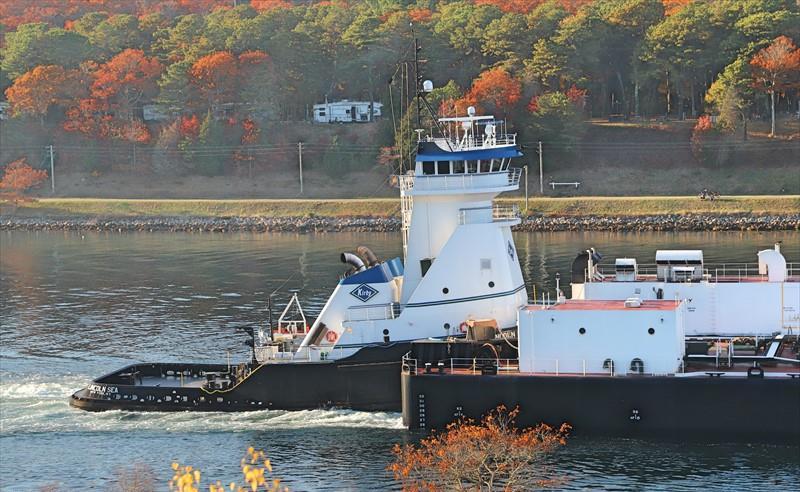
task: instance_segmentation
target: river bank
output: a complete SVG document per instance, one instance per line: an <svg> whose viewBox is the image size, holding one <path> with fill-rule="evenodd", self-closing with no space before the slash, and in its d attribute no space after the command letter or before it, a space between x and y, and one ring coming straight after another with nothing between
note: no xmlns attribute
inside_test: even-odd
<svg viewBox="0 0 800 492"><path fill-rule="evenodd" d="M68 199L43 199L14 205L8 204L0 206L0 230L62 230L212 232L250 231L259 232L325 232L350 231L390 232L401 229L398 199L378 199L210 200ZM700 200L696 197L603 197L535 198L529 200L527 210L524 199L499 199L499 203L518 206L522 212L522 223L514 228L519 231L671 231L800 230L800 195L783 196L749 196L727 197L713 201Z"/></svg>
<svg viewBox="0 0 800 492"><path fill-rule="evenodd" d="M400 230L400 219L395 217L189 217L163 216L131 217L92 217L88 216L60 217L5 216L0 219L0 230L66 231L167 232L287 232L302 233L325 232L392 232ZM800 214L770 215L733 214L729 215L691 214L683 215L669 214L650 216L537 216L525 217L520 224L514 227L515 231L531 232L554 231L614 231L627 232L650 231L765 231L800 230Z"/></svg>

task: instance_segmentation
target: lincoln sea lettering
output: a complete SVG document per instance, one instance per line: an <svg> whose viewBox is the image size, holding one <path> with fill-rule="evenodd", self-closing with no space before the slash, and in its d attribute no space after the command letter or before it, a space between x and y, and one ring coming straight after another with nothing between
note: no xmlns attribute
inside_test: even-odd
<svg viewBox="0 0 800 492"><path fill-rule="evenodd" d="M88 386L89 392L99 395L104 395L117 394L119 389L115 386L109 386L93 384Z"/></svg>

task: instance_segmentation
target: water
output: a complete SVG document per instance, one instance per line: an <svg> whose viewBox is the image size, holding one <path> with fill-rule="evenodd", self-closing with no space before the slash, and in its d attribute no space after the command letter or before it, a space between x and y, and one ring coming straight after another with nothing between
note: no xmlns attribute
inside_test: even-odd
<svg viewBox="0 0 800 492"><path fill-rule="evenodd" d="M206 476L227 482L238 477L238 461L249 445L265 449L275 465L275 474L294 490L371 490L396 487L385 468L391 458L390 446L419 438L402 429L400 414L326 410L294 412L268 411L243 414L139 414L123 412L89 413L69 408L66 398L92 378L133 362L190 360L215 362L248 357L238 325L264 321L266 294L279 288L278 305L287 302L290 289L301 289L302 303L311 317L321 308L342 269L337 253L366 243L382 258L401 254L399 234L351 233L308 235L278 234L108 234L5 232L0 239L0 490L27 490L53 483L89 489L104 489L117 467L139 462L153 467L160 484L166 484L173 459L202 468ZM557 488L576 490L691 490L699 486L711 490L791 490L800 480L800 450L796 447L753 445L684 445L636 441L575 439L550 459L555 474L566 479ZM755 262L755 252L783 239L786 259L800 262L800 233L518 233L516 240L527 283L552 292L555 272L568 279L569 265L577 251L595 245L610 260L616 256L635 256L643 263L652 263L656 248L704 248L707 262Z"/></svg>

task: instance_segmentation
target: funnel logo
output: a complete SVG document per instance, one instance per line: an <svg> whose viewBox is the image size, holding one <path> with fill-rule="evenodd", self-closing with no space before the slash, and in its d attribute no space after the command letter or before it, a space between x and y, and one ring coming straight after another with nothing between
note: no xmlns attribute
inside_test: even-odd
<svg viewBox="0 0 800 492"><path fill-rule="evenodd" d="M349 293L363 302L366 302L378 294L377 290L366 284L361 284Z"/></svg>

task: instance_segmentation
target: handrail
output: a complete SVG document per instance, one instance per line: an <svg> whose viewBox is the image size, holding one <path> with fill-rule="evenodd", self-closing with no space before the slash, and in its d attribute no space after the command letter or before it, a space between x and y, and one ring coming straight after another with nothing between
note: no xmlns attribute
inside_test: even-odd
<svg viewBox="0 0 800 492"><path fill-rule="evenodd" d="M703 279L712 282L733 282L748 279L757 278L766 280L767 274L759 274L758 263L734 262L735 263L711 264L707 264L703 265ZM637 275L636 280L648 280L655 279L658 274L657 270L659 265L653 264L637 264ZM607 278L606 280L613 280L616 272L614 265L596 265L596 271ZM787 278L800 276L800 263L795 262L787 263L786 272Z"/></svg>
<svg viewBox="0 0 800 492"><path fill-rule="evenodd" d="M398 185L403 190L420 189L426 191L431 191L457 189L483 189L503 187L518 187L522 172L522 168L511 168L505 171L482 173L475 173L431 175L397 175ZM489 179L483 178L498 177L507 176L507 180Z"/></svg>
<svg viewBox="0 0 800 492"><path fill-rule="evenodd" d="M612 359L597 360L587 359L532 359L525 359L534 370L528 374L552 375L573 375L607 377L625 376L629 374L661 376L684 372L685 368L682 362L678 363L677 367L673 364L662 367L643 362L641 372L628 367L635 360L625 361L620 371L618 364ZM421 367L418 360L411 357L409 353L404 356L402 369L404 373L416 374L421 370L432 373L444 372L446 373L479 374L489 365L494 365L499 373L520 373L520 359L505 358L449 358L435 363L431 362Z"/></svg>
<svg viewBox="0 0 800 492"><path fill-rule="evenodd" d="M506 222L520 219L519 207L515 204L509 205L501 205L493 204L492 206L486 207L481 207L465 208L459 209L459 214L458 221L459 225L479 223Z"/></svg>

